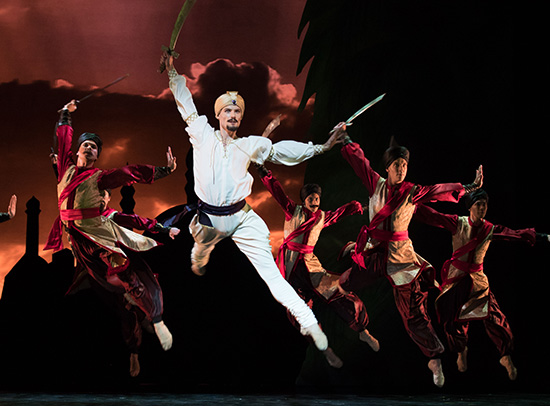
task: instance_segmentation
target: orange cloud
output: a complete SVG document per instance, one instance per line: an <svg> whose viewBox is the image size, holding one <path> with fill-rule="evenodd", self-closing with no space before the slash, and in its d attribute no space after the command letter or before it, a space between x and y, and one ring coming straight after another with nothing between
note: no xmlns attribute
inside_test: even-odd
<svg viewBox="0 0 550 406"><path fill-rule="evenodd" d="M250 195L247 199L248 204L253 208L256 209L260 206L267 202L271 199L271 195L269 191L265 190L263 191L257 192Z"/></svg>
<svg viewBox="0 0 550 406"><path fill-rule="evenodd" d="M118 160L122 153L127 152L130 139L128 138L118 138L111 142L110 142L108 146L104 146L102 150L100 158L101 158L101 165L107 167L111 164L115 156Z"/></svg>
<svg viewBox="0 0 550 406"><path fill-rule="evenodd" d="M163 100L168 99L172 99L173 97L171 90L169 88L165 88L161 93L155 96L156 95L144 95L144 97Z"/></svg>
<svg viewBox="0 0 550 406"><path fill-rule="evenodd" d="M68 81L64 79L58 79L54 81L52 85L52 88L73 88L74 86L73 84Z"/></svg>
<svg viewBox="0 0 550 406"><path fill-rule="evenodd" d="M229 59L221 58L209 62L205 65L197 62L190 65L190 77L186 76L187 81L187 85L194 97L198 97L201 95L202 87L200 79L202 75L207 75L210 68L214 68L221 63L226 65L227 69L236 73L242 76L248 75L248 72L263 67L267 68L268 76L267 88L270 96L274 96L278 103L285 107L292 107L297 108L299 104L297 88L292 84L286 84L282 83L282 78L278 71L268 65L262 64L253 64L244 62L236 64Z"/></svg>
<svg viewBox="0 0 550 406"><path fill-rule="evenodd" d="M268 90L271 94L275 95L277 100L284 106L294 107L297 108L299 103L296 87L291 84L285 84L281 83L281 75L274 69L268 66L269 72Z"/></svg>

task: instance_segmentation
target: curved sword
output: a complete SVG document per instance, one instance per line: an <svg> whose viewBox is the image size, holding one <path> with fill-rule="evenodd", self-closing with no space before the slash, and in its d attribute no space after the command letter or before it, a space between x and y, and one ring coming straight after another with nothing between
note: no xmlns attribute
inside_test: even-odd
<svg viewBox="0 0 550 406"><path fill-rule="evenodd" d="M345 123L347 125L351 125L354 119L356 118L364 112L375 104L377 103L384 97L386 93L384 93L373 100L364 106L351 116Z"/></svg>
<svg viewBox="0 0 550 406"><path fill-rule="evenodd" d="M179 58L179 54L175 50L175 46L179 35L184 23L192 8L196 2L196 0L186 0L181 9L176 20L176 22L173 29L169 46L167 47L163 45L162 50L175 58ZM159 68L159 73L163 73L166 68L164 61Z"/></svg>
<svg viewBox="0 0 550 406"><path fill-rule="evenodd" d="M365 105L351 116L344 124L344 125L348 126L352 125L354 119L356 118L382 99L386 94L387 93L384 93ZM329 134L330 134L334 133L335 129L331 130Z"/></svg>

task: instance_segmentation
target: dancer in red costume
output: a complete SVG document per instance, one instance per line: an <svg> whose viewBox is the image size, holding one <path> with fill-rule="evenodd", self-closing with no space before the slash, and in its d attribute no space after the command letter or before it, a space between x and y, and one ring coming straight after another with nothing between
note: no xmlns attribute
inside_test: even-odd
<svg viewBox="0 0 550 406"><path fill-rule="evenodd" d="M374 351L379 351L379 342L367 331L368 316L364 303L353 293L343 291L339 285L339 274L334 274L325 270L313 251L321 232L324 228L336 223L346 216L364 212L362 206L358 201L353 201L333 211L324 211L319 209L321 197L321 187L316 184L305 184L300 191L301 204L297 204L287 196L280 183L269 170L261 164L258 168L262 181L285 213L284 234L284 240L279 250L277 262L282 274L305 302L312 306L314 299L319 298L325 301L351 328L359 333L359 338L369 344ZM339 368L344 364L329 346L323 353L331 366ZM288 316L295 326L299 327L288 311Z"/></svg>
<svg viewBox="0 0 550 406"><path fill-rule="evenodd" d="M457 202L463 194L481 186L483 176L481 165L477 171L476 179L472 185L465 186L459 183L449 183L430 186L422 186L405 181L409 159L409 150L392 142L384 154L384 158L388 179L383 178L372 169L360 146L352 142L346 131L346 123L340 123L333 129L343 140L342 154L362 181L369 194L369 213L370 223L362 228L358 236L356 244L349 245L346 250L351 253L354 263L351 269L343 273L340 282L345 291L357 291L384 275L392 284L396 305L408 334L429 360L428 367L432 371L434 383L439 387L444 385L444 376L440 356L444 351L444 347L433 328L426 306L429 287L435 284L434 271L430 264L415 252L407 230L417 204L433 201L446 201Z"/></svg>
<svg viewBox="0 0 550 406"><path fill-rule="evenodd" d="M71 148L73 133L70 114L77 109L74 99L62 109L56 132L58 143L58 192L60 216L56 219L49 236L45 249L59 250L63 248L62 239L63 228L67 231L73 253L81 266L101 285L107 288L114 286L122 286L136 304L153 324L157 336L164 350L170 349L172 345L172 335L162 320L163 304L161 288L147 266L128 258L127 251L145 251L158 245L155 241L119 226L111 220L101 215L101 207L102 197L99 191L136 183L151 183L171 173L176 167L176 160L169 149L167 156L168 163L166 167L157 167L149 165L129 165L119 169L103 170L95 168L95 163L99 156L102 148L102 140L94 133L83 133L78 140L78 150L75 163Z"/></svg>
<svg viewBox="0 0 550 406"><path fill-rule="evenodd" d="M513 335L508 320L501 310L489 285L488 279L484 272L483 262L491 241L523 241L533 245L538 238L548 241L548 234L537 234L533 228L515 230L499 225L494 225L485 219L488 206L488 195L484 190L480 189L465 196L466 205L470 216L463 216L443 214L426 205L419 205L414 218L429 224L452 232L453 255L445 264L441 272L441 293L436 299L436 309L448 340L450 350L458 353L457 364L459 371L463 372L467 371L468 334L469 322L473 320L482 320L488 335L495 345L500 355L500 362L506 369L510 380L516 380L517 370L512 361L511 354L513 347Z"/></svg>

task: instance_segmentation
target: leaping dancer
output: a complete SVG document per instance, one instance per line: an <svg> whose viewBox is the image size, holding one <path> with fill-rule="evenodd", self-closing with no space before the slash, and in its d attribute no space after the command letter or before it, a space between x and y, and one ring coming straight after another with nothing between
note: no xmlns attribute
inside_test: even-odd
<svg viewBox="0 0 550 406"><path fill-rule="evenodd" d="M108 290L113 287L122 287L153 324L155 332L164 350L170 349L172 345L172 335L162 320L163 304L161 289L149 268L129 260L124 250L145 251L158 245L156 241L121 227L110 219L101 215L101 206L103 199L100 191L137 183L151 183L166 176L176 169L176 159L169 148L167 155L167 167L158 167L147 165L128 165L119 169L101 170L95 167L95 163L101 153L103 142L97 134L85 132L79 137L75 163L71 147L73 136L71 114L78 108L75 99L62 108L56 131L58 148L57 164L58 174L58 205L60 214L51 230L45 249L59 250L63 248L62 237L63 227L68 234L72 250L78 262L97 282Z"/></svg>
<svg viewBox="0 0 550 406"><path fill-rule="evenodd" d="M341 285L346 291L357 291L381 276L386 276L392 285L397 308L400 313L407 332L411 338L419 347L425 356L429 358L428 367L432 371L434 383L440 388L444 383L444 376L440 356L444 351L444 347L433 328L426 306L429 286L435 283L428 276L433 270L430 264L416 253L408 234L408 227L417 204L430 201L446 201L457 202L464 193L480 188L482 181L482 167L478 169L474 183L466 186L459 183L449 183L430 186L422 186L405 181L409 159L409 150L394 143L386 150L384 157L388 179L384 178L372 169L359 144L352 142L346 131L346 123L341 123L334 127L334 132L340 134L345 143L341 152L367 189L369 196L369 213L370 223L361 229L355 245L348 246L354 262L351 269L342 274Z"/></svg>
<svg viewBox="0 0 550 406"><path fill-rule="evenodd" d="M317 348L322 351L327 350L328 342L312 311L279 272L272 255L269 238L269 231L265 223L244 200L251 194L253 178L247 171L251 162L262 164L266 161L287 165L296 165L330 149L337 142L334 135L323 145L290 141L282 141L273 145L269 138L260 136L238 137L237 133L245 110L244 99L235 91L228 91L215 100L214 111L219 124L219 130L215 130L207 121L206 117L198 114L184 77L178 74L173 65L174 56L165 51L161 58L161 66L165 66L168 71L170 89L174 95L177 107L186 124L191 144L193 148L195 191L200 200L198 211L188 227L195 241L191 256L191 270L198 275L204 275L211 253L217 243L227 237L231 238L251 262L260 276L268 286L274 298L286 307L299 324L303 335L311 336Z"/></svg>
<svg viewBox="0 0 550 406"><path fill-rule="evenodd" d="M375 351L380 350L379 342L370 333L367 328L368 322L368 314L363 302L355 293L343 291L339 285L339 274L331 273L325 269L313 251L321 233L324 228L336 223L345 217L363 212L363 206L357 201L353 201L332 211L324 211L320 209L322 187L316 184L305 184L300 191L301 204L297 204L287 196L281 184L270 171L262 165L258 169L263 183L283 210L285 215L284 230L284 240L279 250L277 263L284 277L305 301L312 306L314 300L321 299L352 329L358 333L359 339L367 343ZM342 367L343 363L330 347L323 353L330 366L337 368Z"/></svg>
<svg viewBox="0 0 550 406"><path fill-rule="evenodd" d="M467 348L469 321L482 320L488 335L495 345L500 355L500 364L505 367L510 380L516 380L517 370L511 358L513 347L513 335L509 322L501 310L489 285L488 279L484 272L484 259L491 241L523 241L532 245L538 240L548 242L548 235L539 233L532 228L515 230L499 225L494 225L485 219L488 207L488 195L482 188L465 196L465 200L469 215L463 216L444 214L424 205L419 205L415 214L415 218L428 224L448 230L452 233L453 255L445 264L441 272L441 292L436 299L436 309L449 343L450 350L457 353L457 367L460 372L465 372L468 367L467 360L468 346Z"/></svg>

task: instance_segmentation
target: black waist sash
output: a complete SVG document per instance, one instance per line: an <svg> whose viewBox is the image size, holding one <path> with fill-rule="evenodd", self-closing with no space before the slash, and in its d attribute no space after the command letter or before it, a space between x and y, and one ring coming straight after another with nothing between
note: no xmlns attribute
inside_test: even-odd
<svg viewBox="0 0 550 406"><path fill-rule="evenodd" d="M199 217L199 223L211 227L213 227L210 219L207 214L218 216L228 216L236 213L243 209L246 204L246 200L243 200L228 206L214 206L199 200L198 203L189 204L184 206L182 211L177 213L171 217L162 222L163 226L170 227L177 223L188 213L196 210Z"/></svg>
<svg viewBox="0 0 550 406"><path fill-rule="evenodd" d="M240 201L234 204L227 206L215 206L211 205L199 200L197 209L199 216L199 223L211 227L212 227L211 221L207 214L218 216L228 216L236 213L243 209L246 204L245 200Z"/></svg>

